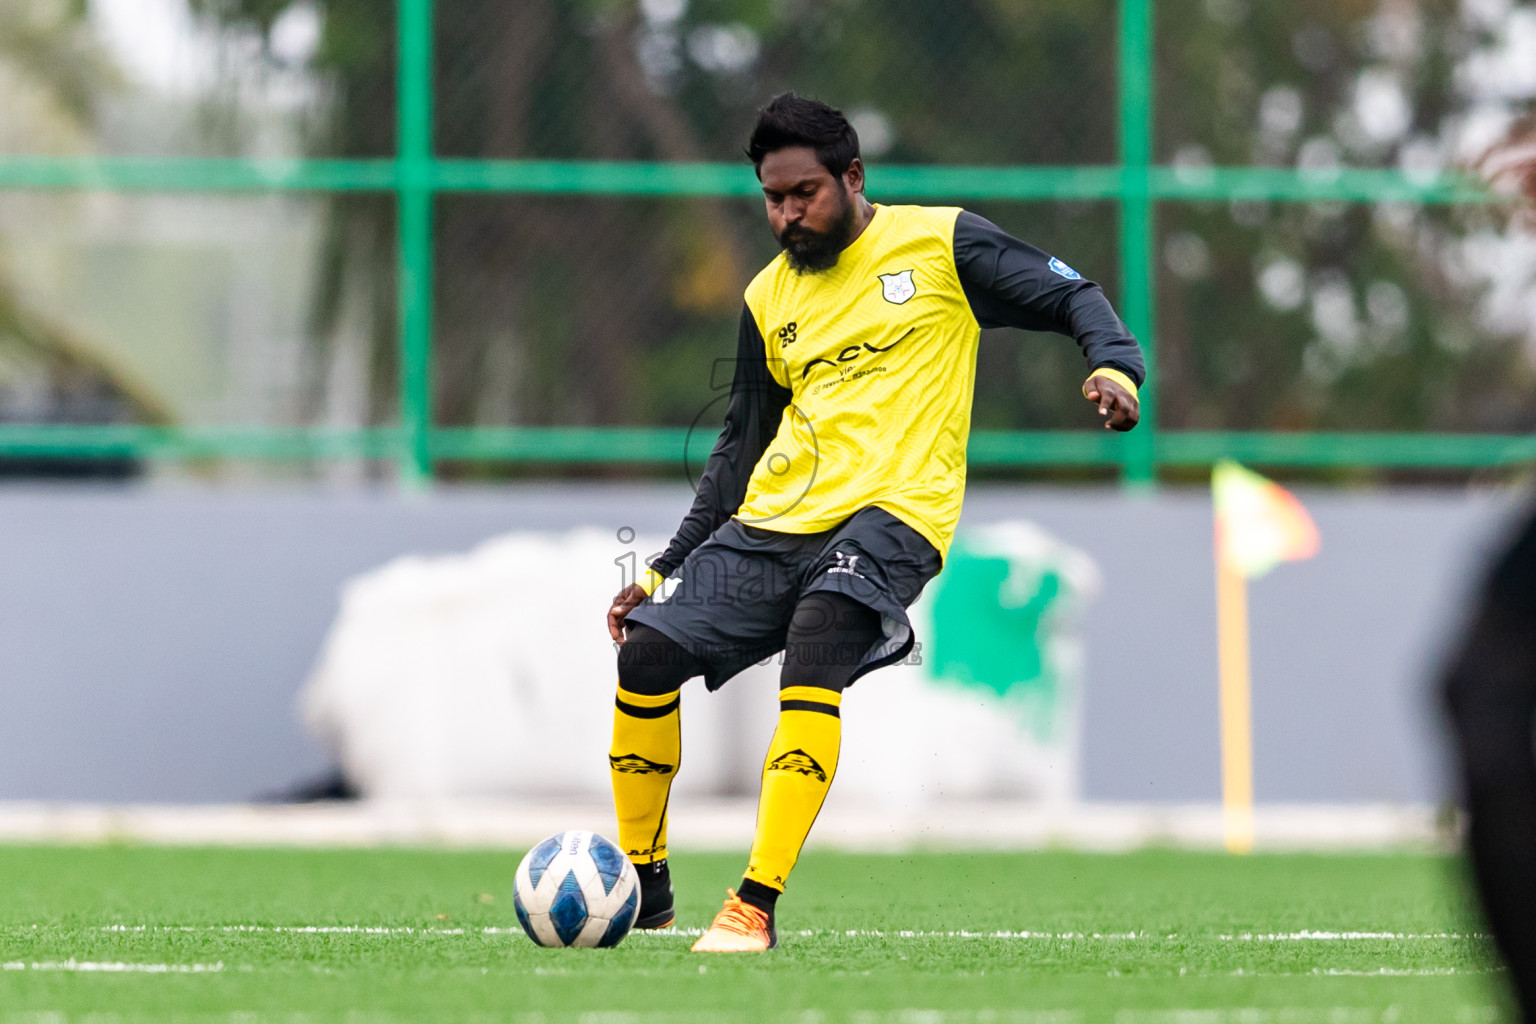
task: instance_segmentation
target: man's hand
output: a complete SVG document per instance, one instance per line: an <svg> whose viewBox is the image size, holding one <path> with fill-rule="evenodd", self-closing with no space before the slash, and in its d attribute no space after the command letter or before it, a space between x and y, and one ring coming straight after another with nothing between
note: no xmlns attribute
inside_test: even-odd
<svg viewBox="0 0 1536 1024"><path fill-rule="evenodd" d="M608 629L613 640L621 646L624 640L625 621L629 612L645 600L648 594L640 584L636 583L628 586L613 598L612 604L607 616Z"/></svg>
<svg viewBox="0 0 1536 1024"><path fill-rule="evenodd" d="M1106 376L1095 375L1090 377L1084 387L1084 393L1089 400L1098 403L1100 417L1105 417L1105 428L1123 432L1133 429L1139 421L1139 401L1121 385Z"/></svg>

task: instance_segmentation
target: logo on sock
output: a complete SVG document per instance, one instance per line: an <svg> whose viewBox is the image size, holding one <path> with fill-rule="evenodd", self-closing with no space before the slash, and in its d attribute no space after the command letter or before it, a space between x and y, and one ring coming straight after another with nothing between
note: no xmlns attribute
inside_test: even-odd
<svg viewBox="0 0 1536 1024"><path fill-rule="evenodd" d="M768 766L767 771L790 771L815 778L820 782L827 782L827 776L825 771L814 758L801 749L796 749L785 753L774 759Z"/></svg>
<svg viewBox="0 0 1536 1024"><path fill-rule="evenodd" d="M667 775L674 771L675 766L655 762L633 753L620 756L610 755L610 763L613 770L620 773L629 774L654 774Z"/></svg>

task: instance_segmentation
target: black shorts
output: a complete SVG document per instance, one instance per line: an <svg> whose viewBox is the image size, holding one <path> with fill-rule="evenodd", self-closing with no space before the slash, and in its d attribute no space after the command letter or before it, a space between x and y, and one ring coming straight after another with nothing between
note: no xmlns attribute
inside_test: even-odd
<svg viewBox="0 0 1536 1024"><path fill-rule="evenodd" d="M713 691L739 672L784 650L789 624L798 601L807 594L825 590L843 594L880 614L882 637L856 666L849 684L867 672L906 659L915 642L906 610L941 568L941 556L927 539L882 507L867 506L830 531L808 534L776 532L729 520L688 556L666 585L630 612L626 622L648 625L678 643L707 666L705 682Z"/></svg>

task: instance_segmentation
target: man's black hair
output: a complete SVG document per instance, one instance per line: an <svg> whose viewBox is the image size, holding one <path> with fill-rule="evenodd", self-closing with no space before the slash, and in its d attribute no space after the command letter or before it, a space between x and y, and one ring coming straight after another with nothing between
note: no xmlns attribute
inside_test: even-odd
<svg viewBox="0 0 1536 1024"><path fill-rule="evenodd" d="M761 111L745 152L760 173L761 164L769 153L789 147L806 146L814 149L818 161L835 177L840 178L860 155L858 135L842 112L822 102L800 97L791 91L774 96Z"/></svg>

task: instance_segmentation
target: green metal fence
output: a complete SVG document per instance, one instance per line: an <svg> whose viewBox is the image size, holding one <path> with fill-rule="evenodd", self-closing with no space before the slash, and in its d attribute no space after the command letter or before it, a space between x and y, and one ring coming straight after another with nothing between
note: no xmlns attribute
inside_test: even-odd
<svg viewBox="0 0 1536 1024"><path fill-rule="evenodd" d="M432 149L432 0L398 0L398 144L393 160L275 160L0 157L0 189L180 192L393 192L397 202L400 426L359 430L36 425L0 425L0 454L100 457L283 459L386 458L397 460L407 486L423 486L439 460L492 460L534 463L669 462L682 459L688 431L668 428L435 428L431 382L434 199L447 194L752 197L758 194L756 179L740 164L436 159ZM1536 461L1536 437L1483 435L1271 433L1163 431L1158 426L1155 319L1154 214L1158 202L1225 200L1460 203L1487 199L1475 184L1446 174L1428 181L1385 170L1344 170L1322 173L1276 168L1171 168L1152 165L1153 83L1153 0L1121 0L1119 23L1119 166L1073 167L875 166L869 177L883 199L1112 200L1119 208L1123 316L1145 348L1149 371L1140 429L1123 436L1088 431L975 432L969 449L972 466L1119 466L1127 482L1148 484L1162 467L1200 467L1224 456L1275 466L1469 469Z"/></svg>

